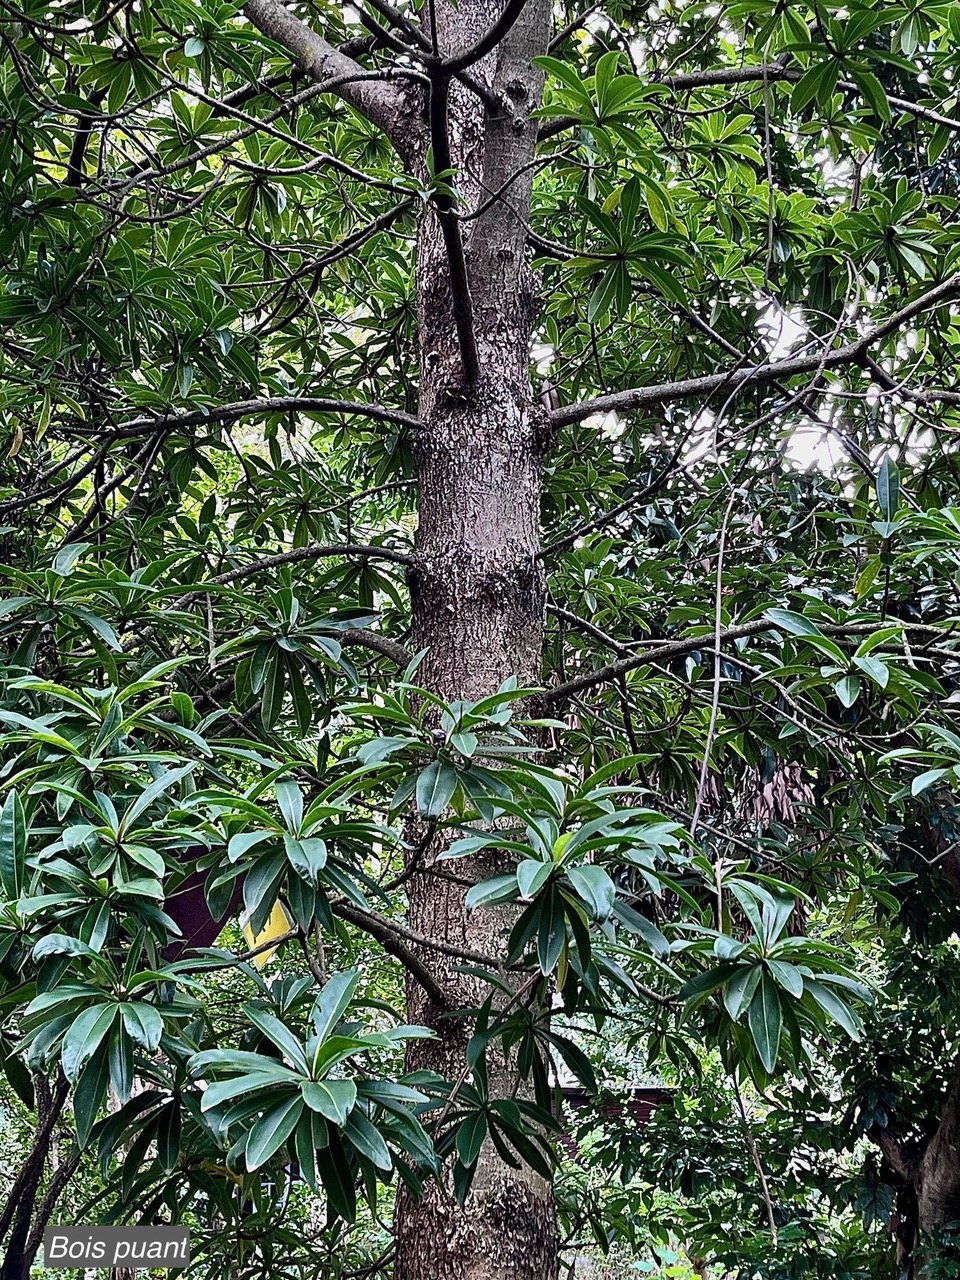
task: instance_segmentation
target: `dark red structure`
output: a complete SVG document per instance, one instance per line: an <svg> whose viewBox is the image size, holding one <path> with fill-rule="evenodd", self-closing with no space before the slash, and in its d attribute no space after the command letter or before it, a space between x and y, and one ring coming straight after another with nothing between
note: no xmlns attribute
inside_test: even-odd
<svg viewBox="0 0 960 1280"><path fill-rule="evenodd" d="M166 960L173 961L179 958L188 950L212 947L230 915L238 912L242 903L242 891L240 887L236 888L221 917L216 920L212 915L204 891L206 874L192 870L164 902L163 909L174 920L182 935L168 944L163 953Z"/></svg>
<svg viewBox="0 0 960 1280"><path fill-rule="evenodd" d="M641 1128L647 1124L655 1107L671 1100L674 1090L664 1086L639 1086L618 1090L616 1094L594 1096L581 1086L561 1086L564 1113L572 1118L575 1114L578 1120L589 1119L591 1111L598 1124L619 1121ZM575 1156L578 1150L576 1140L566 1132L560 1140L570 1156Z"/></svg>

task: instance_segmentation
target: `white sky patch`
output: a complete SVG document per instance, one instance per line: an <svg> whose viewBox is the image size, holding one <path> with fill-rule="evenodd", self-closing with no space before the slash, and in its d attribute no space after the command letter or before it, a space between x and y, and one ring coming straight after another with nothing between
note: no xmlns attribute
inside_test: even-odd
<svg viewBox="0 0 960 1280"><path fill-rule="evenodd" d="M808 331L802 322L799 311L782 309L776 302L771 302L758 319L758 328L768 348L769 355L772 360L780 360L788 356L808 338Z"/></svg>
<svg viewBox="0 0 960 1280"><path fill-rule="evenodd" d="M811 425L804 425L796 428L788 437L785 453L785 460L798 470L809 471L816 470L824 474L833 474L844 461L845 455L841 445L834 439L828 430Z"/></svg>
<svg viewBox="0 0 960 1280"><path fill-rule="evenodd" d="M609 20L603 13L596 11L586 17L580 30L585 31L590 34L598 33L609 29Z"/></svg>
<svg viewBox="0 0 960 1280"><path fill-rule="evenodd" d="M536 372L541 376L548 374L553 364L555 357L555 349L551 344L544 342L533 342L531 349L531 358L535 366Z"/></svg>
<svg viewBox="0 0 960 1280"><path fill-rule="evenodd" d="M589 429L596 430L603 439L614 441L619 439L627 429L627 422L612 410L605 413L599 413L591 415L583 420L583 426Z"/></svg>
<svg viewBox="0 0 960 1280"><path fill-rule="evenodd" d="M714 434L715 416L711 410L705 407L697 415L697 430L688 441L682 456L683 464L687 466L699 461L715 456L714 450L715 438Z"/></svg>

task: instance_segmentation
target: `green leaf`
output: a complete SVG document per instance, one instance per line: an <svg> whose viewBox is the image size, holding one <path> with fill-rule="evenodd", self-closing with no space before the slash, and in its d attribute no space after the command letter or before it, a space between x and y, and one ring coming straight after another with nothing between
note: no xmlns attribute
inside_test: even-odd
<svg viewBox="0 0 960 1280"><path fill-rule="evenodd" d="M870 594L882 567L882 562L879 554L868 558L856 581L854 588L855 599L860 600Z"/></svg>
<svg viewBox="0 0 960 1280"><path fill-rule="evenodd" d="M770 971L776 982L794 998L800 998L804 988L804 980L802 974L795 966L779 960L769 959L767 963Z"/></svg>
<svg viewBox="0 0 960 1280"><path fill-rule="evenodd" d="M274 784L274 790L280 810L289 832L294 835L299 832L303 815L303 797L299 785L292 779L278 779Z"/></svg>
<svg viewBox="0 0 960 1280"><path fill-rule="evenodd" d="M763 616L780 630L795 635L809 636L814 635L821 635L819 627L809 619L802 615L782 608L772 608L765 611Z"/></svg>
<svg viewBox="0 0 960 1280"><path fill-rule="evenodd" d="M479 740L476 734L471 732L458 732L451 735L450 740L451 745L462 754L468 758L472 758L479 744Z"/></svg>
<svg viewBox="0 0 960 1280"><path fill-rule="evenodd" d="M61 1052L62 1067L67 1079L75 1083L81 1070L99 1047L112 1026L118 1012L118 1005L114 1003L96 1005L82 1012L74 1021L64 1036Z"/></svg>
<svg viewBox="0 0 960 1280"><path fill-rule="evenodd" d="M125 1028L130 1036L148 1052L153 1053L158 1048L163 1031L163 1022L160 1012L152 1005L142 1002L124 1002L119 1006Z"/></svg>
<svg viewBox="0 0 960 1280"><path fill-rule="evenodd" d="M856 70L853 74L853 78L862 90L867 101L874 112L885 122L889 122L891 118L891 112L886 93L881 83L876 76L865 70Z"/></svg>
<svg viewBox="0 0 960 1280"><path fill-rule="evenodd" d="M418 775L416 787L416 803L421 816L432 818L439 817L447 806L457 788L458 781L455 769L437 758Z"/></svg>
<svg viewBox="0 0 960 1280"><path fill-rule="evenodd" d="M553 862L527 859L519 863L517 870L517 884L521 898L531 900L548 880L554 868Z"/></svg>
<svg viewBox="0 0 960 1280"><path fill-rule="evenodd" d="M647 208L656 227L663 232L668 231L673 211L672 204L668 190L648 174L640 173L638 176L645 190Z"/></svg>
<svg viewBox="0 0 960 1280"><path fill-rule="evenodd" d="M69 577L73 572L80 558L89 547L90 543L69 543L60 548L53 560L52 565L53 572L61 577Z"/></svg>
<svg viewBox="0 0 960 1280"><path fill-rule="evenodd" d="M320 1045L335 1029L348 1009L359 981L359 970L353 969L334 974L328 981L319 994L312 1016L314 1031Z"/></svg>
<svg viewBox="0 0 960 1280"><path fill-rule="evenodd" d="M576 1079L591 1093L598 1093L598 1084L594 1068L588 1057L578 1045L569 1038L553 1032L547 1035L547 1040L557 1051Z"/></svg>
<svg viewBox="0 0 960 1280"><path fill-rule="evenodd" d="M590 297L587 309L587 323L593 325L600 324L605 320L620 287L621 269L621 264L617 263L607 268Z"/></svg>
<svg viewBox="0 0 960 1280"><path fill-rule="evenodd" d="M761 964L741 966L726 984L723 997L725 1006L729 1015L734 1022L738 1020L744 1008L749 1006L753 998L763 972Z"/></svg>
<svg viewBox="0 0 960 1280"><path fill-rule="evenodd" d="M195 764L191 763L184 766L166 771L145 788L141 793L131 804L123 816L123 827L127 832L139 816L146 811L153 802L194 770Z"/></svg>
<svg viewBox="0 0 960 1280"><path fill-rule="evenodd" d="M362 764L369 765L378 763L399 751L414 744L415 740L408 737L381 737L373 739L363 744L357 749L356 757Z"/></svg>
<svg viewBox="0 0 960 1280"><path fill-rule="evenodd" d="M487 1123L486 1116L481 1112L473 1112L462 1121L457 1131L455 1143L458 1156L462 1164L467 1167L473 1166L479 1156L487 1131Z"/></svg>
<svg viewBox="0 0 960 1280"><path fill-rule="evenodd" d="M888 666L882 660L872 657L854 656L853 663L881 688L886 688L890 674Z"/></svg>
<svg viewBox="0 0 960 1280"><path fill-rule="evenodd" d="M840 1025L854 1041L858 1041L862 1033L862 1023L852 1008L826 984L809 977L804 977L805 991L833 1021Z"/></svg>
<svg viewBox="0 0 960 1280"><path fill-rule="evenodd" d="M252 1003L243 1005L243 1012L249 1019L286 1057L293 1066L306 1074L310 1070L301 1044L283 1022L267 1010Z"/></svg>
<svg viewBox="0 0 960 1280"><path fill-rule="evenodd" d="M352 1223L356 1215L356 1195L353 1172L348 1164L339 1135L335 1131L330 1133L327 1145L315 1153L316 1166L326 1194L331 1215Z"/></svg>
<svg viewBox="0 0 960 1280"><path fill-rule="evenodd" d="M916 796L952 771L950 767L939 767L924 772L914 777L911 784L911 795Z"/></svg>
<svg viewBox="0 0 960 1280"><path fill-rule="evenodd" d="M612 914L616 898L616 887L604 869L596 864L585 864L580 866L567 868L566 876L576 893L587 905L591 913L598 919L606 919Z"/></svg>
<svg viewBox="0 0 960 1280"><path fill-rule="evenodd" d="M27 831L24 811L17 791L10 790L0 810L0 886L6 899L14 900L19 897L23 886L27 841Z"/></svg>
<svg viewBox="0 0 960 1280"><path fill-rule="evenodd" d="M669 954L670 944L658 927L648 920L626 903L619 899L615 902L613 913L616 919L620 921L626 929L641 936L654 954L660 956Z"/></svg>
<svg viewBox="0 0 960 1280"><path fill-rule="evenodd" d="M904 627L900 624L892 626L880 628L862 641L856 651L856 657L868 656L874 649L901 635Z"/></svg>
<svg viewBox="0 0 960 1280"><path fill-rule="evenodd" d="M327 848L325 842L318 838L297 839L289 835L284 835L284 845L287 859L300 876L310 884L317 885L319 874L327 864Z"/></svg>
<svg viewBox="0 0 960 1280"><path fill-rule="evenodd" d="M885 520L894 522L899 508L899 493L900 489L899 472L893 457L888 453L884 458L878 470L876 481L876 491L879 509Z"/></svg>
<svg viewBox="0 0 960 1280"><path fill-rule="evenodd" d="M106 1101L110 1075L108 1045L103 1043L81 1071L73 1094L73 1115L77 1130L78 1143L81 1149L86 1148L98 1115Z"/></svg>
<svg viewBox="0 0 960 1280"><path fill-rule="evenodd" d="M271 852L264 855L254 864L244 880L243 891L244 907L249 914L251 927L255 933L259 932L271 912L276 901L278 890L286 869L286 860L282 854L276 854Z"/></svg>
<svg viewBox="0 0 960 1280"><path fill-rule="evenodd" d="M248 831L238 833L231 837L227 847L227 857L229 861L236 862L251 849L268 840L276 840L278 833L271 831Z"/></svg>
<svg viewBox="0 0 960 1280"><path fill-rule="evenodd" d="M302 1086L303 1099L311 1109L339 1127L344 1125L349 1114L356 1103L357 1089L355 1081L346 1079L317 1081L304 1081Z"/></svg>
<svg viewBox="0 0 960 1280"><path fill-rule="evenodd" d="M539 923L537 939L537 953L538 961L542 973L551 974L556 967L566 942L567 934L566 918L560 893L554 891L544 895L539 913Z"/></svg>
<svg viewBox="0 0 960 1280"><path fill-rule="evenodd" d="M748 1025L760 1059L767 1073L772 1073L778 1057L782 1025L780 1000L776 984L768 973L763 973L756 991L750 1003L748 1014Z"/></svg>
<svg viewBox="0 0 960 1280"><path fill-rule="evenodd" d="M517 890L517 883L515 873L491 878L472 886L465 896L465 906L470 911L480 905L488 905L500 902L508 901L515 897Z"/></svg>
<svg viewBox="0 0 960 1280"><path fill-rule="evenodd" d="M791 109L796 114L800 113L809 102L817 95L823 73L824 63L813 63L794 86L791 92Z"/></svg>
<svg viewBox="0 0 960 1280"><path fill-rule="evenodd" d="M294 1093L276 1105L260 1117L252 1127L247 1138L245 1156L247 1170L254 1171L267 1161L287 1140L296 1126L303 1110L304 1099Z"/></svg>
<svg viewBox="0 0 960 1280"><path fill-rule="evenodd" d="M389 1171L393 1166L393 1159L382 1135L360 1109L356 1107L350 1112L343 1130L343 1135L363 1157L370 1161L375 1167L385 1172Z"/></svg>
<svg viewBox="0 0 960 1280"><path fill-rule="evenodd" d="M859 696L861 687L861 680L857 675L847 674L835 682L833 686L843 706L849 708L856 702Z"/></svg>
<svg viewBox="0 0 960 1280"><path fill-rule="evenodd" d="M40 939L34 944L32 955L34 959L40 959L46 956L58 954L60 955L93 957L97 955L96 951L80 939L71 936L58 933L51 933Z"/></svg>
<svg viewBox="0 0 960 1280"><path fill-rule="evenodd" d="M599 109L600 118L603 119L603 111L611 86L615 83L620 57L619 51L614 50L603 54L598 61L594 79L595 91Z"/></svg>

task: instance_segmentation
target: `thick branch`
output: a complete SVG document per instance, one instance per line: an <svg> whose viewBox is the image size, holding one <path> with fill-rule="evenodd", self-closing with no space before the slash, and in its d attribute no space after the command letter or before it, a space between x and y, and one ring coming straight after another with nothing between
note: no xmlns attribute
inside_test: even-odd
<svg viewBox="0 0 960 1280"><path fill-rule="evenodd" d="M288 564L336 556L358 555L378 558L405 565L412 563L413 557L407 553L387 547L371 546L360 544L326 544L295 549L258 560L249 565L241 566L211 578L201 587L194 587L176 602L181 610L203 598L210 587L224 585ZM406 650L385 638L357 627L348 632L344 643L362 644L393 658L406 667L411 657ZM149 627L135 635L130 636L123 644L124 651L133 650L156 635L157 627Z"/></svg>
<svg viewBox="0 0 960 1280"><path fill-rule="evenodd" d="M437 193L433 203L441 228L448 262L452 309L458 340L465 384L472 386L478 382L480 373L469 280L460 226L454 212L452 195L442 190ZM434 67L431 77L430 104L430 124L435 172L449 175L452 165L448 134L449 76Z"/></svg>
<svg viewBox="0 0 960 1280"><path fill-rule="evenodd" d="M679 74L665 79L662 83L677 93L700 88L756 82L797 81L802 77L804 71L787 67L785 58L781 58L773 63L731 68L718 68ZM892 108L954 131L960 131L960 120L942 114L931 108L926 107L895 95L887 94L887 101ZM854 81L838 80L837 87L845 92L863 93Z"/></svg>
<svg viewBox="0 0 960 1280"><path fill-rule="evenodd" d="M781 81L796 82L803 76L803 70L788 67L782 58L772 63L746 66L707 69L677 74L657 82L677 93L706 88ZM887 100L891 108L952 131L960 131L960 119L944 115L932 108L923 106L901 97L888 94ZM580 117L558 116L542 122L537 136L541 142L581 123ZM843 91L863 94L856 82L840 80L836 86Z"/></svg>
<svg viewBox="0 0 960 1280"><path fill-rule="evenodd" d="M507 0L503 12L491 28L475 44L445 60L443 67L448 72L461 71L479 61L499 45L515 24L523 12L527 0Z"/></svg>
<svg viewBox="0 0 960 1280"><path fill-rule="evenodd" d="M612 411L628 411L653 404L662 404L708 396L719 390L734 392L746 387L769 383L809 373L863 363L870 347L882 341L915 317L948 301L960 292L960 272L924 293L855 340L828 352L757 365L731 369L725 372L676 382L627 389L553 411L550 416L552 424L557 428L581 421L587 417Z"/></svg>
<svg viewBox="0 0 960 1280"><path fill-rule="evenodd" d="M461 961L479 964L491 969L502 968L502 960L477 951L458 947L439 938L427 937L399 921L369 909L362 909L343 899L331 901L331 910L337 915L353 923L382 942L387 935L397 940L406 940L414 944Z"/></svg>
<svg viewBox="0 0 960 1280"><path fill-rule="evenodd" d="M73 1145L69 1152L52 1173L34 1217L34 1221L25 1251L26 1258L31 1262L36 1258L42 1244L43 1233L60 1197L79 1165L82 1153L77 1145Z"/></svg>
<svg viewBox="0 0 960 1280"><path fill-rule="evenodd" d="M952 1068L952 1078L943 1106L937 1130L925 1148L916 1176L920 1227L927 1230L956 1218L956 1207L960 1198L960 1162L957 1157L960 1146L960 1063L954 1061Z"/></svg>
<svg viewBox="0 0 960 1280"><path fill-rule="evenodd" d="M451 1001L433 973L407 945L398 937L394 922L376 913L365 911L348 902L342 900L332 904L332 911L343 919L353 924L380 942L386 951L397 958L422 987L431 1001L439 1009L448 1011L451 1007Z"/></svg>
<svg viewBox="0 0 960 1280"><path fill-rule="evenodd" d="M267 570L297 562L335 556L362 556L382 559L402 564L412 564L413 557L408 553L391 548L371 545L345 543L341 544L329 544L297 548L261 559L249 565L241 566L210 578L206 585L225 585ZM191 593L191 599L197 598L202 594L202 590Z"/></svg>
<svg viewBox="0 0 960 1280"><path fill-rule="evenodd" d="M402 13L386 0L367 0L371 7L395 28L401 31L416 48L428 54L432 52L431 43L421 30Z"/></svg>
<svg viewBox="0 0 960 1280"><path fill-rule="evenodd" d="M80 188L84 181L84 158L94 125L92 117L83 115L78 118L77 127L66 168L66 185L73 188ZM93 107L99 108L107 93L107 89L98 89L91 93L89 99Z"/></svg>
<svg viewBox="0 0 960 1280"><path fill-rule="evenodd" d="M331 89L378 127L394 142L398 139L403 111L403 98L398 86L370 79L369 74L355 61L326 41L308 25L285 8L276 0L247 0L243 7L243 13L254 26L270 39L283 46L298 67L319 85L330 84Z"/></svg>
<svg viewBox="0 0 960 1280"><path fill-rule="evenodd" d="M280 412L323 412L353 414L415 430L420 424L417 418L400 410L365 402L354 402L324 397L294 395L265 397L176 413L137 418L119 427L112 433L115 438L123 438L154 431L162 427L175 430L217 422L233 422L245 417Z"/></svg>
<svg viewBox="0 0 960 1280"><path fill-rule="evenodd" d="M352 628L345 631L336 631L331 633L346 646L357 646L365 648L389 658L402 670L410 664L414 655L401 644L387 637L363 628Z"/></svg>
<svg viewBox="0 0 960 1280"><path fill-rule="evenodd" d="M673 659L703 648L713 651L716 637L713 632L705 632L699 635L686 637L658 645L593 671L587 672L563 684L544 691L539 700L545 706L560 704L573 695L612 681L639 667ZM721 630L718 636L720 643L777 629L775 624L763 618ZM872 634L876 629L876 623L843 624L819 624L822 632L827 635L840 637ZM889 619L911 633L934 637L947 635L943 629Z"/></svg>
<svg viewBox="0 0 960 1280"><path fill-rule="evenodd" d="M874 1140L890 1166L898 1176L908 1183L912 1182L917 1172L922 1155L922 1148L914 1143L905 1143L888 1128L874 1126L869 1132L869 1136Z"/></svg>

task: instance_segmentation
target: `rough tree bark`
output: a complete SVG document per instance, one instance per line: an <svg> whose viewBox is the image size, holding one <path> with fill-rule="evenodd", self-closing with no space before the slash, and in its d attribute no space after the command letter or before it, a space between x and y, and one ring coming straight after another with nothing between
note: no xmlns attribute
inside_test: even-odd
<svg viewBox="0 0 960 1280"><path fill-rule="evenodd" d="M542 77L530 59L546 52L550 25L549 0L436 0L419 59L428 83L372 85L367 77L337 90L387 134L406 167L425 179L428 147L437 172L452 170L456 199L442 192L424 211L419 227L416 258L420 423L413 443L419 490L419 519L414 562L409 574L415 651L427 650L417 680L444 699L472 699L493 693L508 675L536 685L540 678L545 599L539 559L541 467L550 432L546 412L532 393L528 359L538 300L525 255L537 122L530 117L541 101ZM436 1184L417 1202L401 1191L396 1216L396 1280L549 1280L557 1275L557 1234L551 1187L528 1169L514 1170L485 1147L466 1205L459 1206ZM413 928L466 949L496 951L502 919L490 912L467 916L463 885L434 875L429 863L408 881L409 921ZM294 61L317 81L351 75L343 57L273 0L246 0L245 16L288 49ZM437 1040L416 1045L409 1065L432 1068L454 1081L462 1070L469 1027L432 1004L416 981L408 981L408 1018L435 1028ZM438 973L453 1006L470 1007L484 998L480 983L448 968ZM509 1095L520 1084L506 1062L491 1071L491 1091ZM465 878L489 873L489 868L467 867Z"/></svg>
<svg viewBox="0 0 960 1280"><path fill-rule="evenodd" d="M913 1179L919 1232L926 1233L944 1224L960 1220L960 1059L952 1064L952 1077L948 1077L947 1090L937 1128L918 1160ZM934 810L936 820L923 823L933 862L960 902L960 854L948 819L957 815L953 796L942 795L938 808Z"/></svg>
<svg viewBox="0 0 960 1280"><path fill-rule="evenodd" d="M908 1280L924 1276L921 1239L945 1225L960 1220L960 1061L953 1066L953 1080L949 1087L935 1132L924 1142L902 1140L888 1130L876 1130L873 1135L898 1183L896 1212L891 1225L897 1244L897 1261Z"/></svg>
<svg viewBox="0 0 960 1280"><path fill-rule="evenodd" d="M918 1226L922 1232L929 1232L936 1227L960 1220L960 1062L954 1066L954 1078L944 1103L938 1128L925 1150L916 1170L914 1184L916 1189Z"/></svg>
<svg viewBox="0 0 960 1280"><path fill-rule="evenodd" d="M468 302L451 288L450 245L437 212L428 211L420 227L417 263L421 423L414 446L420 506L415 563L409 575L415 651L428 651L417 678L445 699L477 698L493 692L508 675L536 685L540 677L545 590L539 566L541 467L547 440L547 421L529 380L529 349L536 312L535 288L524 261L527 216L536 125L530 118L543 86L529 59L546 48L549 10L542 0L533 0L499 46L470 69L503 103L499 114L486 113L470 91L451 84L447 112L451 158L461 199L477 209L514 177L507 200L494 200L474 223L461 224L477 370L470 380L454 311ZM436 1183L418 1204L402 1193L396 1217L397 1280L548 1280L557 1273L557 1236L550 1186L529 1169L511 1170L488 1145L482 1150L469 1200L462 1208ZM434 876L429 865L409 882L409 921L416 930L468 949L497 952L500 920L491 912L468 916L463 905L464 885ZM454 1081L462 1069L469 1029L431 1006L416 983L408 979L408 1016L437 1030L437 1041L416 1043L409 1065L430 1067ZM499 5L477 0L437 13L445 50L475 45L499 18ZM475 980L447 971L442 976L454 1006L476 1005L485 994ZM491 1073L491 1086L506 1095L519 1085L506 1063ZM481 868L458 866L467 879L481 875Z"/></svg>
<svg viewBox="0 0 960 1280"><path fill-rule="evenodd" d="M946 1224L960 1221L960 1058L951 1064L944 1083L945 1095L939 1117L926 1140L904 1140L888 1129L877 1129L872 1133L898 1183L897 1211L892 1226L897 1243L897 1260L910 1280L923 1275L923 1261L918 1248L923 1238ZM957 812L953 797L944 789L919 824L917 832L924 854L930 865L960 901L960 850L957 846L953 824Z"/></svg>

